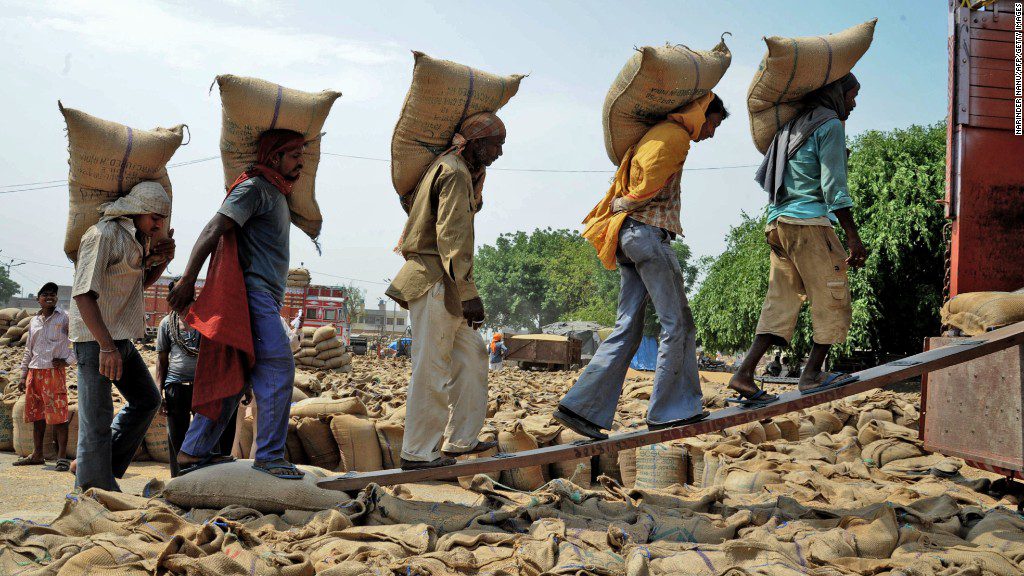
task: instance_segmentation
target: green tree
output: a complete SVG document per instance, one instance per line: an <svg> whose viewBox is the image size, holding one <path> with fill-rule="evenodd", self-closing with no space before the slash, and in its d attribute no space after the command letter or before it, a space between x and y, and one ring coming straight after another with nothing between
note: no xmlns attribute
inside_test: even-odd
<svg viewBox="0 0 1024 576"><path fill-rule="evenodd" d="M855 203L854 214L861 236L870 254L864 267L849 274L853 303L853 320L849 338L835 350L841 356L859 350L903 354L919 351L923 337L938 332L944 269L943 211L940 202L944 193L945 127L941 124L880 132L872 130L852 140L849 164L849 187ZM726 250L720 256L702 261L704 279L693 302L698 334L707 348L727 352L743 351L751 342L767 287L770 251L764 241L764 216L756 218L744 213L742 223L728 233ZM806 306L801 314L792 346L797 355L805 354L811 343L809 315Z"/></svg>
<svg viewBox="0 0 1024 576"><path fill-rule="evenodd" d="M0 267L0 302L7 302L10 298L19 293L21 288L19 284L9 277L8 269L4 267Z"/></svg>
<svg viewBox="0 0 1024 576"><path fill-rule="evenodd" d="M536 329L556 320L593 321L607 326L614 325L619 288L619 272L602 267L592 246L575 231L549 229L500 235L493 246L485 245L478 250L474 263L474 275L488 314L488 323L493 326L511 326ZM689 263L690 249L684 242L677 241L672 244L689 287L696 278L697 268ZM648 333L656 333L660 330L653 308L648 306Z"/></svg>
<svg viewBox="0 0 1024 576"><path fill-rule="evenodd" d="M356 286L353 282L342 286L342 287L348 299L348 308L350 317L352 322L363 322L365 315L365 290Z"/></svg>

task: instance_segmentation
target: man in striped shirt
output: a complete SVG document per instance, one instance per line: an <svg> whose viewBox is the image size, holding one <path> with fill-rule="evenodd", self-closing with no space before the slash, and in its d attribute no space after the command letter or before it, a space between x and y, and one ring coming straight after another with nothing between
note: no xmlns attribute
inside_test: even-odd
<svg viewBox="0 0 1024 576"><path fill-rule="evenodd" d="M69 322L67 313L57 306L57 284L48 281L37 293L37 300L41 308L29 325L25 353L21 367L22 374L19 388L25 392L25 421L33 423L33 453L12 463L16 466L44 464L44 443L46 424L53 426L58 448L55 471L68 472L70 463L67 457L68 427L69 417L66 378L66 368L74 359L68 336Z"/></svg>
<svg viewBox="0 0 1024 576"><path fill-rule="evenodd" d="M70 316L70 335L78 362L78 404L79 434L77 452L76 485L84 490L95 487L110 491L120 491L116 479L125 473L161 403L160 395L147 366L132 341L145 335L143 290L158 279L174 254L173 230L168 231L168 238L151 244L150 240L163 226L171 206L170 198L160 183L145 181L134 186L128 195L104 206L100 222L88 229L82 238L75 269ZM111 390L113 384L128 403L114 416Z"/></svg>

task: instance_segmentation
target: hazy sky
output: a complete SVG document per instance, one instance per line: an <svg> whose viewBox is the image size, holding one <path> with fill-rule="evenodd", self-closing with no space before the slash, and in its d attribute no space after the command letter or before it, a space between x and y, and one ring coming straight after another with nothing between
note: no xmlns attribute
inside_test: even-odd
<svg viewBox="0 0 1024 576"><path fill-rule="evenodd" d="M220 94L207 92L217 73L255 76L301 90L336 89L342 93L325 125L324 152L388 159L392 131L411 78L413 49L500 74L529 73L516 97L500 113L509 129L505 153L493 169L607 170L599 173L553 173L492 170L487 178L485 210L477 217L477 244L490 243L501 233L545 227L574 228L605 192L614 169L604 151L600 112L607 89L636 46L676 43L709 50L725 30L734 60L717 90L733 113L713 140L693 146L683 176L682 220L688 242L698 257L720 252L729 226L739 222L741 211L761 211L765 198L752 181L753 167L703 171L699 168L757 164L761 158L750 141L745 92L765 49L761 36L825 35L878 16L874 44L855 69L862 84L857 110L847 123L847 134L941 121L946 108L946 4L914 1L606 2L267 2L64 1L6 2L0 19L3 137L0 141L0 260L34 261L12 269L12 276L30 293L47 279L69 284L73 272L62 251L67 211L67 186L4 194L16 184L60 181L67 178L66 137L56 102L138 128L188 123L192 138L172 159L172 164L218 155ZM325 155L317 179L317 195L325 218L322 257L297 228L292 235L292 262L312 269L314 282L327 284L354 277L372 305L403 261L391 251L405 221L385 162ZM171 169L178 257L168 270L180 273L197 234L222 201L224 184L219 158Z"/></svg>

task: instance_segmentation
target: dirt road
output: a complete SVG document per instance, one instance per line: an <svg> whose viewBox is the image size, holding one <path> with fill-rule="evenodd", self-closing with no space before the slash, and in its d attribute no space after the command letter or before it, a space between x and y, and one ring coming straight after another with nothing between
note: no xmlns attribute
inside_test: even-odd
<svg viewBox="0 0 1024 576"><path fill-rule="evenodd" d="M66 495L74 489L74 477L69 473L54 472L54 462L50 461L44 466L15 467L11 465L19 457L12 453L0 452L0 520L19 518L39 523L49 522L55 518L63 508ZM138 462L132 464L124 478L119 481L123 491L133 494L141 494L144 486L153 478L166 481L170 476L167 465L155 462Z"/></svg>

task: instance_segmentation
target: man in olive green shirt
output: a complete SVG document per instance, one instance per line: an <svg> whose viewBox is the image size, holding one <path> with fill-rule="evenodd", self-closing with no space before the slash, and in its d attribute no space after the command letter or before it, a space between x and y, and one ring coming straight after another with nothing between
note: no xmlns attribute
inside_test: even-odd
<svg viewBox="0 0 1024 576"><path fill-rule="evenodd" d="M423 469L454 464L457 455L481 452L495 447L495 442L480 442L477 437L484 422L487 403L487 354L477 330L483 323L485 313L473 279L474 219L482 204L482 185L486 168L501 155L506 132L500 119L492 113L481 113L466 118L453 140L453 145L430 166L407 202L409 215L399 248L406 260L386 294L410 311L412 327L412 375L409 386L401 463L403 469Z"/></svg>

